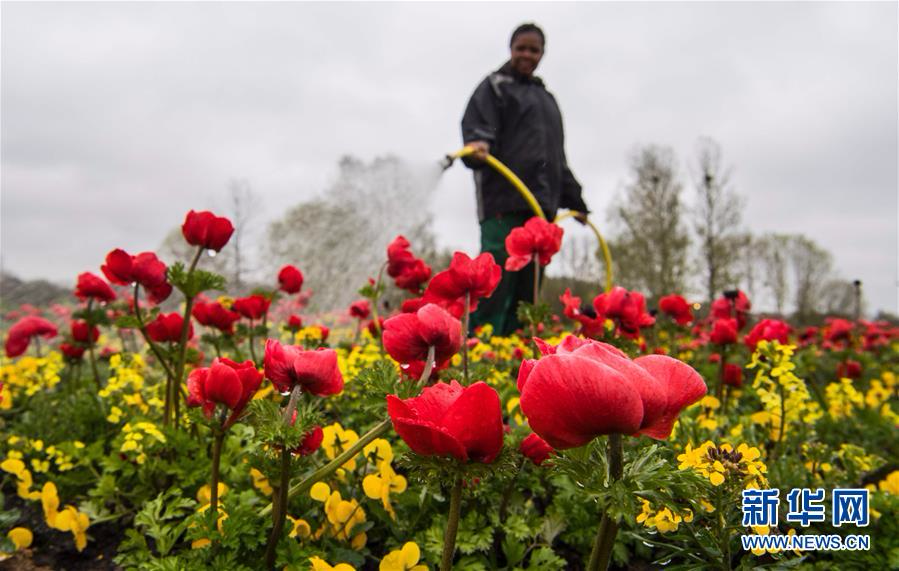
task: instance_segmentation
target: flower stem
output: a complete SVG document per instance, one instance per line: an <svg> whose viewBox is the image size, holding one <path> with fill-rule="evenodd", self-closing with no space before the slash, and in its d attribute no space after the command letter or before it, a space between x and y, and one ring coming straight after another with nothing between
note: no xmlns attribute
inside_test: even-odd
<svg viewBox="0 0 899 571"><path fill-rule="evenodd" d="M168 420L170 416L170 404L168 396L171 391L171 386L174 374L155 342L150 338L146 331L146 326L143 319L139 304L139 283L134 283L133 310L138 323L141 334L155 356L164 369L166 376L166 383L164 417L164 424L168 425Z"/></svg>
<svg viewBox="0 0 899 571"><path fill-rule="evenodd" d="M539 298L539 281L540 271L539 256L534 256L534 271L533 294L533 312L532 316L536 315L536 311ZM531 337L533 338L537 337L537 325L532 319L531 326Z"/></svg>
<svg viewBox="0 0 899 571"><path fill-rule="evenodd" d="M716 398L721 402L723 398L725 369L727 358L727 345L721 345L721 349L718 376L718 380L716 388Z"/></svg>
<svg viewBox="0 0 899 571"><path fill-rule="evenodd" d="M220 466L220 459L222 446L225 435L225 431L220 428L216 428L214 434L212 457L211 484L210 495L210 510L217 519L218 495L218 489Z"/></svg>
<svg viewBox="0 0 899 571"><path fill-rule="evenodd" d="M282 419L285 424L289 424L292 419L293 412L296 410L297 401L302 391L302 386L298 383L292 388L287 406L282 415Z"/></svg>
<svg viewBox="0 0 899 571"><path fill-rule="evenodd" d="M317 482L327 477L352 458L361 450L372 441L387 432L391 425L391 421L389 417L371 429L350 447L327 464L314 472L299 483L290 488L287 497L292 498L307 491ZM265 516L272 512L274 506L270 504L261 510L260 515Z"/></svg>
<svg viewBox="0 0 899 571"><path fill-rule="evenodd" d="M179 394L184 372L187 347L187 340L191 322L191 313L194 300L194 296L190 295L186 297L186 302L180 335L178 360L176 366L176 376L172 384L171 397L168 394L166 398L171 398L174 405L174 425L177 429L179 423L180 409L180 403ZM203 246L199 246L188 271L187 279L189 284L192 275L204 250Z"/></svg>
<svg viewBox="0 0 899 571"><path fill-rule="evenodd" d="M100 381L99 372L96 364L95 353L95 341L94 341L92 328L93 326L92 319L87 319L88 333L88 342L89 356L94 382L98 391L102 389ZM93 302L93 298L88 300L87 307L87 313L90 317Z"/></svg>
<svg viewBox="0 0 899 571"><path fill-rule="evenodd" d="M277 512L274 516L273 528L269 539L265 554L266 568L270 569L274 567L276 552L276 548L279 541L285 520L290 476L290 451L286 446L282 448L281 457L281 464L280 483L277 501L279 506Z"/></svg>
<svg viewBox="0 0 899 571"><path fill-rule="evenodd" d="M470 312L470 305L471 295L469 291L466 291L465 297L463 317L462 328L462 354L464 383L467 387L469 383L468 350L469 326Z"/></svg>
<svg viewBox="0 0 899 571"><path fill-rule="evenodd" d="M427 384L433 370L436 350L434 345L429 346L424 368L418 382L421 387Z"/></svg>
<svg viewBox="0 0 899 571"><path fill-rule="evenodd" d="M378 335L380 352L383 356L384 351L382 334L379 316L378 313L378 305L380 294L380 288L384 270L387 268L388 262L386 262L379 268L378 277L375 286L371 309L374 327Z"/></svg>
<svg viewBox="0 0 899 571"><path fill-rule="evenodd" d="M460 478L456 480L451 492L448 519L444 537L444 543L441 567L441 571L451 571L455 549L455 545L461 512L462 479Z"/></svg>
<svg viewBox="0 0 899 571"><path fill-rule="evenodd" d="M605 513L602 518L586 571L604 571L608 569L614 544L618 529L618 523ZM622 436L618 434L609 434L608 441L607 457L608 459L610 484L620 479L623 474L623 449Z"/></svg>

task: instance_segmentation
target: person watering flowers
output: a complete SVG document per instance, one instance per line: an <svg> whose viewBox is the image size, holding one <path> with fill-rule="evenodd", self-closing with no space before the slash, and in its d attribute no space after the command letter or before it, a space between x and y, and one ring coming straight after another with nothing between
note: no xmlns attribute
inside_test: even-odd
<svg viewBox="0 0 899 571"><path fill-rule="evenodd" d="M582 189L567 164L561 113L553 95L546 89L542 80L533 75L544 53L546 36L536 24L526 23L516 28L510 39L510 60L480 83L470 98L461 123L463 142L475 150L462 161L474 171L481 236L481 251L491 253L501 267L507 258L505 239L512 229L521 225L535 214L527 202L502 175L489 168L484 168L487 154L492 154L516 173L534 195L550 222L561 207L580 212L576 217L583 224L589 211L582 197ZM472 315L472 327L491 322L497 335L508 335L521 326L516 315L519 300L533 300L533 267L516 272L504 271L501 282L492 296L484 301Z"/></svg>

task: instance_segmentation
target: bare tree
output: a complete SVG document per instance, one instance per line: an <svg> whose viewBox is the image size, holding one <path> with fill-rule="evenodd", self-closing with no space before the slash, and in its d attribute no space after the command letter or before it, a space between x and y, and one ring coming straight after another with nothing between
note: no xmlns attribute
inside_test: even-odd
<svg viewBox="0 0 899 571"><path fill-rule="evenodd" d="M790 246L792 237L787 234L766 234L757 240L757 252L764 279L764 285L772 297L777 313L783 315L789 290L788 271L788 260L790 256Z"/></svg>
<svg viewBox="0 0 899 571"><path fill-rule="evenodd" d="M797 317L801 320L809 319L820 309L825 280L829 277L832 266L832 255L810 239L802 235L793 235L790 240L789 249L789 264L793 274L795 309Z"/></svg>
<svg viewBox="0 0 899 571"><path fill-rule="evenodd" d="M637 151L631 159L632 179L625 187L625 196L612 211L611 219L623 231L616 237L616 256L620 264L622 255L627 256L624 262L631 267L624 268L619 265L621 283L627 278L635 280L631 286L646 290L653 301L668 293L684 291L688 262L689 237L682 220L683 208L681 200L682 186L678 179L674 154L669 147L648 146Z"/></svg>
<svg viewBox="0 0 899 571"><path fill-rule="evenodd" d="M231 247L231 268L230 277L235 288L242 290L246 276L255 268L249 263L247 255L247 244L252 235L253 221L260 211L260 197L254 192L246 179L234 179L229 182L228 189L230 202L229 214L235 229L230 241Z"/></svg>
<svg viewBox="0 0 899 571"><path fill-rule="evenodd" d="M693 213L693 224L698 237L699 265L705 276L706 299L710 302L723 290L734 285L736 266L738 259L737 252L743 241L740 228L743 201L730 187L730 169L723 168L720 145L710 138L704 137L697 142L696 162L693 178L696 191L696 203Z"/></svg>
<svg viewBox="0 0 899 571"><path fill-rule="evenodd" d="M857 287L854 282L837 277L827 280L822 289L822 308L827 315L838 315L850 318L855 318L863 314L866 304L861 293L860 283Z"/></svg>

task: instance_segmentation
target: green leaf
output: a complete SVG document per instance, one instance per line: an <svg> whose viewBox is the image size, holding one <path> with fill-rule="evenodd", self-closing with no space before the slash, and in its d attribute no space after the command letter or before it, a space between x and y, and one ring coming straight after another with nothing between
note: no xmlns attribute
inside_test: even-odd
<svg viewBox="0 0 899 571"><path fill-rule="evenodd" d="M549 547L539 547L532 552L527 569L532 570L546 571L555 570L561 570L565 568L566 564L565 560L560 557Z"/></svg>

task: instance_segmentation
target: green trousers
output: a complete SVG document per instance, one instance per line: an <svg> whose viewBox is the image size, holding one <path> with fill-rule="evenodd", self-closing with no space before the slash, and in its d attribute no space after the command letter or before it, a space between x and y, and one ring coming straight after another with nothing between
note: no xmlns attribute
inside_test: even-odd
<svg viewBox="0 0 899 571"><path fill-rule="evenodd" d="M477 310L472 313L470 322L472 330L477 326L489 323L493 326L494 334L504 336L511 334L522 326L517 317L517 309L520 301L533 303L534 273L533 264L529 264L524 268L516 272L505 271L504 265L508 255L505 245L505 239L513 228L523 225L534 214L509 214L487 219L480 223L481 237L481 252L490 252L503 270L501 281L491 297L479 300Z"/></svg>

